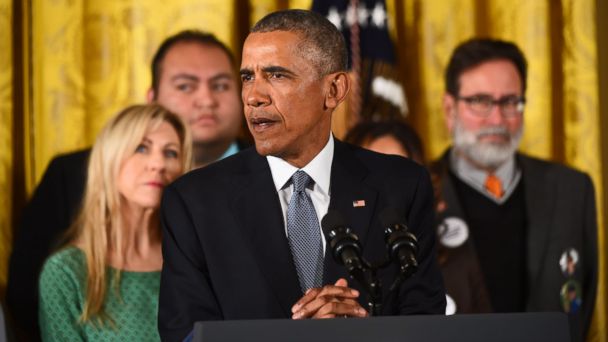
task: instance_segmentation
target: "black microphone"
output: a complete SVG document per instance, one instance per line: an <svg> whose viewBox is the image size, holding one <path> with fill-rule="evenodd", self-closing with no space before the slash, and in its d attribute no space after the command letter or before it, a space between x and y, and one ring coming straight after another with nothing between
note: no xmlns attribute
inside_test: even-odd
<svg viewBox="0 0 608 342"><path fill-rule="evenodd" d="M358 238L347 225L342 215L338 212L334 210L329 210L327 214L322 218L321 224L326 240L334 260L340 264L344 265L351 276L356 278L361 276L360 271L363 271L363 264L361 260L361 246Z"/></svg>
<svg viewBox="0 0 608 342"><path fill-rule="evenodd" d="M413 274L418 269L418 263L416 259L418 248L418 241L414 234L410 233L407 226L403 222L399 213L395 208L386 208L380 215L380 219L382 224L385 229L385 239L387 246L390 260L396 261L399 267L400 275L392 287L398 286L404 280Z"/></svg>

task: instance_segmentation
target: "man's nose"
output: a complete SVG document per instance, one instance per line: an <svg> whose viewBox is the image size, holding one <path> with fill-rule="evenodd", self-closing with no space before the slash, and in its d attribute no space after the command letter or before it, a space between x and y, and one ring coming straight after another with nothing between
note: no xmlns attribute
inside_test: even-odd
<svg viewBox="0 0 608 342"><path fill-rule="evenodd" d="M214 108L217 104L217 100L215 95L212 90L209 86L203 86L198 89L195 95L195 106L199 108Z"/></svg>
<svg viewBox="0 0 608 342"><path fill-rule="evenodd" d="M503 123L504 123L504 114L503 116L501 106L495 103L492 107L489 114L487 116L485 121L490 124L495 125L499 125Z"/></svg>
<svg viewBox="0 0 608 342"><path fill-rule="evenodd" d="M271 104L271 98L268 92L267 86L264 81L253 80L246 88L244 86L245 96L244 102L249 106L258 107L265 106Z"/></svg>

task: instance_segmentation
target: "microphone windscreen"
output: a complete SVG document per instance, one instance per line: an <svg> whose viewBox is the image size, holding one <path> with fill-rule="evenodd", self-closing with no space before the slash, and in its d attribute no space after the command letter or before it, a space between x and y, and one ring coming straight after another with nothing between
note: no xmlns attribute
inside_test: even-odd
<svg viewBox="0 0 608 342"><path fill-rule="evenodd" d="M327 214L322 218L321 223L322 229L325 235L326 235L332 230L338 227L342 227L346 226L346 222L344 218L338 211L334 210L328 210Z"/></svg>
<svg viewBox="0 0 608 342"><path fill-rule="evenodd" d="M388 227L397 224L404 224L405 219L403 221L402 217L396 209L392 207L387 207L380 213L379 218L382 225L382 227Z"/></svg>

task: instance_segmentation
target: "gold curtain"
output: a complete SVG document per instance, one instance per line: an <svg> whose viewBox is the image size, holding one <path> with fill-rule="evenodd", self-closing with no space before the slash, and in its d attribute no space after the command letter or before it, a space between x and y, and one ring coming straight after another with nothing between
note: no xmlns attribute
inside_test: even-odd
<svg viewBox="0 0 608 342"><path fill-rule="evenodd" d="M249 25L273 10L288 8L309 8L312 0L200 0L149 1L35 0L22 2L24 9L19 18L12 18L14 0L0 0L0 147L0 240L0 291L6 282L6 264L14 222L11 216L13 200L31 193L52 157L57 154L89 146L105 121L121 108L134 102L143 102L150 82L149 62L157 46L166 36L185 28L196 28L213 32L239 55ZM410 108L410 119L424 139L428 157L437 157L450 143L442 118L443 71L453 48L465 39L475 36L489 36L516 41L529 60L529 70L523 151L536 156L562 162L589 173L596 187L600 225L603 228L603 195L601 148L599 128L604 119L599 115L599 92L597 48L599 40L595 16L597 0L387 0L391 32L394 39ZM608 340L606 329L606 275L605 230L600 232L600 280L592 341ZM23 184L16 184L12 170L24 170ZM13 30L18 30L31 40L14 41ZM12 52L18 50L23 56L23 61L12 61ZM18 120L21 131L14 133L12 127ZM13 92L23 95L13 104ZM13 77L25 78L15 83Z"/></svg>
<svg viewBox="0 0 608 342"><path fill-rule="evenodd" d="M527 100L525 115L525 131L521 149L531 155L564 163L590 174L595 185L599 226L599 265L600 275L594 320L590 341L606 341L608 337L606 329L606 239L604 227L604 190L600 133L600 121L608 119L600 117L597 45L600 38L596 31L596 0L533 1L521 0L388 0L388 5L401 68L406 82L406 91L411 108L411 119L423 138L428 155L437 158L449 144L449 137L443 119L441 100L444 89L443 73L451 52L460 42L475 36L495 37L516 42L526 55L529 65Z"/></svg>
<svg viewBox="0 0 608 342"><path fill-rule="evenodd" d="M12 59L12 32L13 20L12 11L13 9L11 0L0 0L0 119L0 162L0 185L3 195L0 195L0 289L4 287L1 285L6 283L7 265L7 257L10 251L10 243L6 243L12 239L11 221L12 207L12 199L10 195L12 192L12 172L13 166L12 147L13 143L12 136L12 128L13 126L12 115L13 110L12 105L13 98L12 85L13 80Z"/></svg>
<svg viewBox="0 0 608 342"><path fill-rule="evenodd" d="M233 34L235 30L234 7L231 3L223 0L209 1L187 0L175 0L169 5L164 1L57 1L35 0L31 4L32 68L32 112L27 114L26 130L30 138L25 152L29 163L26 188L29 193L43 173L49 160L59 152L65 152L89 146L97 133L109 117L128 104L145 101L145 95L150 83L149 63L159 43L167 36L185 28L196 28L213 32L229 46L233 46Z"/></svg>

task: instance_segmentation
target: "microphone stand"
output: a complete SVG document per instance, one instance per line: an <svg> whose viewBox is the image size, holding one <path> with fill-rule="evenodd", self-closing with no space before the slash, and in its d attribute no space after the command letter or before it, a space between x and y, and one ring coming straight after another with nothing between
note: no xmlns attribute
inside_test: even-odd
<svg viewBox="0 0 608 342"><path fill-rule="evenodd" d="M382 285L377 275L378 270L385 267L390 264L389 260L373 265L362 258L362 267L348 270L351 278L358 282L365 291L367 295L368 312L369 312L371 316L380 316L382 311Z"/></svg>
<svg viewBox="0 0 608 342"><path fill-rule="evenodd" d="M382 312L382 285L377 275L377 271L391 264L392 259L398 260L399 268L398 274L389 290L389 294L398 288L402 282L411 276L417 270L417 263L414 256L418 249L416 237L412 234L407 232L407 226L399 223L399 215L394 209L382 214L392 223L384 224L389 227L385 231L385 237L389 252L381 263L372 264L363 258L358 237L352 232L338 212L329 210L321 223L333 256L338 263L344 265L351 279L355 280L367 292L368 312L373 316L379 316ZM405 251L404 247L409 247Z"/></svg>
<svg viewBox="0 0 608 342"><path fill-rule="evenodd" d="M370 267L369 272L370 275L369 280L368 306L368 311L371 316L380 316L382 311L382 290L380 281L377 276L377 272L378 268L374 267Z"/></svg>

